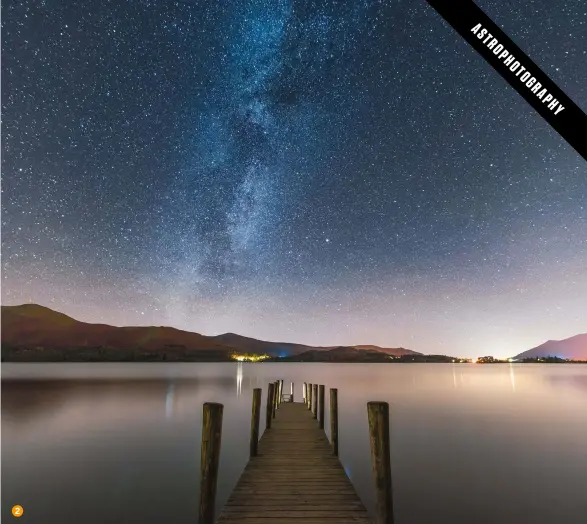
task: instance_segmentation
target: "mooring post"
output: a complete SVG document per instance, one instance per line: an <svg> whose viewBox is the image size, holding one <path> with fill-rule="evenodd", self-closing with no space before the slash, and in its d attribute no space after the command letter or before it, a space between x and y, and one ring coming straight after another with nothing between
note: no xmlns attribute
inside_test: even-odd
<svg viewBox="0 0 587 524"><path fill-rule="evenodd" d="M319 425L320 429L324 429L325 413L324 414L325 408L325 386L323 385L319 385Z"/></svg>
<svg viewBox="0 0 587 524"><path fill-rule="evenodd" d="M271 422L273 415L274 393L275 383L269 383L268 387L268 391L266 407L266 429L271 429Z"/></svg>
<svg viewBox="0 0 587 524"><path fill-rule="evenodd" d="M312 408L313 418L316 419L318 418L318 386L317 384L313 384L313 404Z"/></svg>
<svg viewBox="0 0 587 524"><path fill-rule="evenodd" d="M368 410L368 415L371 451L371 458L377 498L376 515L376 524L393 524L393 509L390 452L389 409L389 404L385 402L368 402L367 406Z"/></svg>
<svg viewBox="0 0 587 524"><path fill-rule="evenodd" d="M311 383L309 383L308 386L308 391L307 402L308 410L311 410L312 406L312 392L313 388Z"/></svg>
<svg viewBox="0 0 587 524"><path fill-rule="evenodd" d="M250 444L250 457L256 456L258 451L259 431L260 416L261 406L261 398L262 390L259 388L254 388L253 393L251 421Z"/></svg>
<svg viewBox="0 0 587 524"><path fill-rule="evenodd" d="M199 524L214 524L215 520L215 502L217 487L218 471L221 443L223 411L223 405L216 403L204 403L203 408L202 435L201 446L201 478L200 489Z"/></svg>
<svg viewBox="0 0 587 524"><path fill-rule="evenodd" d="M303 400L306 405L307 405L307 384L305 381L303 384Z"/></svg>
<svg viewBox="0 0 587 524"><path fill-rule="evenodd" d="M274 386L274 395L273 402L272 415L274 419L276 415L277 404L278 406L279 386L279 381L275 381Z"/></svg>
<svg viewBox="0 0 587 524"><path fill-rule="evenodd" d="M278 382L280 382L280 395L279 397L278 408L281 403L282 403L283 397L283 386L284 380L282 379Z"/></svg>
<svg viewBox="0 0 587 524"><path fill-rule="evenodd" d="M338 390L335 388L330 388L330 421L331 439L331 443L333 450L333 454L338 457L338 409L337 394Z"/></svg>
<svg viewBox="0 0 587 524"><path fill-rule="evenodd" d="M294 382L291 382L291 400L290 400L293 404L294 400Z"/></svg>

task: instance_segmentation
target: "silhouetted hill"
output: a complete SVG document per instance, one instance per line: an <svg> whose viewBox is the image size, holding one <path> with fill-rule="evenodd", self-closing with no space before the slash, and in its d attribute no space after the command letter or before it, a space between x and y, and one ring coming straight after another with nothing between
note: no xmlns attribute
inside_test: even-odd
<svg viewBox="0 0 587 524"><path fill-rule="evenodd" d="M256 354L266 354L276 357L286 357L298 355L311 351L321 353L326 351L339 350L341 347L333 346L312 346L282 342L275 342L265 341L247 337L232 333L228 333L212 337L218 342L226 345L239 348L240 351ZM382 348L378 346L370 345L358 345L356 346L343 346L348 349L355 349L360 352L367 353L371 351L397 356L407 354L412 354L417 355L422 354L402 348Z"/></svg>
<svg viewBox="0 0 587 524"><path fill-rule="evenodd" d="M102 324L92 324L78 321L66 315L36 304L26 304L18 306L2 306L2 361L17 360L56 361L67 360L96 361L143 360L227 360L234 349L201 334L184 331L169 327L119 327Z"/></svg>
<svg viewBox="0 0 587 524"><path fill-rule="evenodd" d="M387 348L381 347L374 345L355 345L354 348L361 350L370 350L384 353L388 355L398 356L405 355L422 355L422 353L417 352L400 347L398 348Z"/></svg>
<svg viewBox="0 0 587 524"><path fill-rule="evenodd" d="M512 357L517 360L520 359L553 356L574 360L587 360L587 333L560 340L550 340L538 346Z"/></svg>
<svg viewBox="0 0 587 524"><path fill-rule="evenodd" d="M358 362L389 361L389 356L385 353L369 349L362 350L352 347L343 346L321 351L315 350L310 350L298 355L287 357L280 360L308 362Z"/></svg>
<svg viewBox="0 0 587 524"><path fill-rule="evenodd" d="M312 350L296 355L280 358L279 357L271 359L272 361L289 362L311 362L354 363L383 362L387 363L394 362L402 362L411 363L418 362L422 363L429 362L447 363L455 361L455 357L451 357L442 355L425 355L407 350L400 354L396 355L373 349L358 349L354 346L343 346L321 351Z"/></svg>
<svg viewBox="0 0 587 524"><path fill-rule="evenodd" d="M273 342L260 340L231 333L224 334L212 337L218 343L238 348L242 352L254 354L267 354L273 356L277 356L296 355L315 348L311 346L302 345L298 344L281 342Z"/></svg>
<svg viewBox="0 0 587 524"><path fill-rule="evenodd" d="M402 348L380 348L376 346L332 347L315 347L292 343L264 341L231 333L215 336L208 336L164 326L124 327L80 322L64 314L36 304L25 304L17 306L2 306L2 361L156 361L160 360L181 361L228 361L234 352L279 357L294 356L304 354L318 354L333 351L328 358L365 359L384 358L388 355L421 354Z"/></svg>

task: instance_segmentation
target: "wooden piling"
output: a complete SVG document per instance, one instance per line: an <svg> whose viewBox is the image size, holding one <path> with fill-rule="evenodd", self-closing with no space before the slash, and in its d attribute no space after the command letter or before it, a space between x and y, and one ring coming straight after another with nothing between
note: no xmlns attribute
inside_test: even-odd
<svg viewBox="0 0 587 524"><path fill-rule="evenodd" d="M279 399L279 382L277 379L275 382L274 380L275 387L275 391L274 389L275 394L274 399L274 407L276 410L278 405Z"/></svg>
<svg viewBox="0 0 587 524"><path fill-rule="evenodd" d="M250 457L256 456L258 451L259 431L260 416L261 406L261 400L262 390L259 388L255 388L253 391L252 410L251 417L250 446Z"/></svg>
<svg viewBox="0 0 587 524"><path fill-rule="evenodd" d="M294 386L294 382L291 382L291 402L294 402L294 392L295 388Z"/></svg>
<svg viewBox="0 0 587 524"><path fill-rule="evenodd" d="M308 410L311 410L312 406L312 393L313 387L312 383L309 383L308 385L308 389L307 404Z"/></svg>
<svg viewBox="0 0 587 524"><path fill-rule="evenodd" d="M281 403L282 403L283 397L283 385L284 381L282 378L279 382L280 386L279 390L280 392L278 404L278 408Z"/></svg>
<svg viewBox="0 0 587 524"><path fill-rule="evenodd" d="M333 454L338 457L338 405L337 394L338 390L335 388L330 388L330 422L331 444L333 450Z"/></svg>
<svg viewBox="0 0 587 524"><path fill-rule="evenodd" d="M307 404L307 384L305 381L303 384L303 399L306 404Z"/></svg>
<svg viewBox="0 0 587 524"><path fill-rule="evenodd" d="M271 421L273 417L274 393L275 383L269 383L268 388L268 392L266 408L266 429L271 429Z"/></svg>
<svg viewBox="0 0 587 524"><path fill-rule="evenodd" d="M385 402L367 402L371 451L371 458L377 498L376 513L375 524L393 524L393 511L392 488L390 454L389 409L389 404Z"/></svg>
<svg viewBox="0 0 587 524"><path fill-rule="evenodd" d="M318 418L318 386L317 384L313 384L313 399L312 412L314 416L314 420Z"/></svg>
<svg viewBox="0 0 587 524"><path fill-rule="evenodd" d="M324 411L325 405L325 386L323 385L319 385L319 425L320 429L324 429L325 415Z"/></svg>
<svg viewBox="0 0 587 524"><path fill-rule="evenodd" d="M215 520L214 510L217 487L218 469L220 455L223 413L223 405L216 403L204 403L203 408L202 435L201 446L201 480L200 487L199 524L214 524Z"/></svg>

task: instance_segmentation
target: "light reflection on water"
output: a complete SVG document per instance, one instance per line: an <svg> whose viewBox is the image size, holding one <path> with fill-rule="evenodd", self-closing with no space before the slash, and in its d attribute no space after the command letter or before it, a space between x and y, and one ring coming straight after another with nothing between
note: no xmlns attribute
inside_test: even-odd
<svg viewBox="0 0 587 524"><path fill-rule="evenodd" d="M242 393L243 370L243 363L241 362L237 362L236 382L237 388L237 396L240 396Z"/></svg>
<svg viewBox="0 0 587 524"><path fill-rule="evenodd" d="M326 384L326 428L329 432L328 387L339 388L339 425L341 462L369 510L374 508L367 426L366 401L387 400L391 408L392 463L396 524L444 523L580 524L587 510L583 487L587 484L587 455L583 444L587 430L587 365L544 365L392 364L388 366L345 364L135 364L3 365L2 402L2 515L9 522L11 505L22 504L31 523L196 523L202 403L213 400L225 404L218 502L219 508L226 500L247 461L251 392L254 387L263 387L263 406L269 380L284 379L284 392L295 382L295 400L302 400L303 381ZM265 409L261 409L261 428L265 428Z"/></svg>
<svg viewBox="0 0 587 524"><path fill-rule="evenodd" d="M166 392L165 403L165 415L167 419L173 416L174 389L174 382L169 382Z"/></svg>

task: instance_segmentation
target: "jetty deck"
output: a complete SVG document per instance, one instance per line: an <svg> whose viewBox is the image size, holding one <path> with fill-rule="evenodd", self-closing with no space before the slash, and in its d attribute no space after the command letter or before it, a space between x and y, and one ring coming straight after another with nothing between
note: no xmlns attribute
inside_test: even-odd
<svg viewBox="0 0 587 524"><path fill-rule="evenodd" d="M258 454L251 458L225 506L216 520L217 524L241 523L246 524L327 524L373 524L343 468L318 421L305 403L284 402L279 405L270 428L265 431L258 444Z"/></svg>

